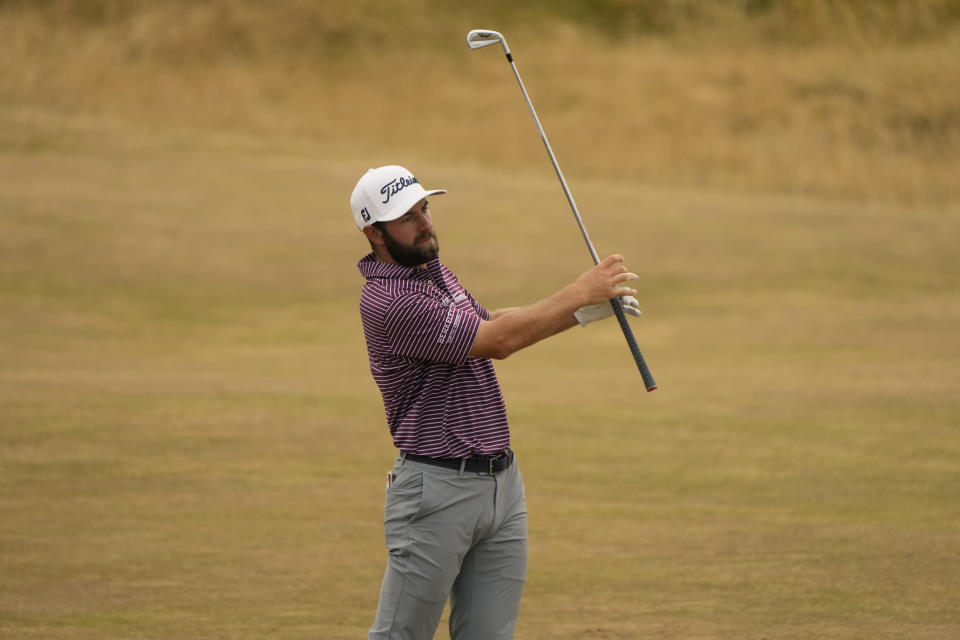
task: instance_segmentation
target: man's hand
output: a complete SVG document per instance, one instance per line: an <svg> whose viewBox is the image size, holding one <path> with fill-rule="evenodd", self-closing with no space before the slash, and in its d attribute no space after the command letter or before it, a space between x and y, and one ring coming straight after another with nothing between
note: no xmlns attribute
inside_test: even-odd
<svg viewBox="0 0 960 640"><path fill-rule="evenodd" d="M623 256L615 254L606 258L591 269L580 276L572 286L579 298L578 307L592 305L607 301L616 297L636 295L637 291L631 288L620 286L624 282L638 279L637 275L630 272L623 264Z"/></svg>
<svg viewBox="0 0 960 640"><path fill-rule="evenodd" d="M620 297L625 312L635 316L640 316L638 301L632 296L638 292L631 288L620 286L624 282L637 279L636 275L628 271L624 265L622 256L615 254L608 257L580 277L575 284L585 296L583 305L574 312L575 319L584 327L591 322L609 317L615 313L609 299Z"/></svg>
<svg viewBox="0 0 960 640"><path fill-rule="evenodd" d="M589 323L609 317L615 314L610 300L596 304L582 307L573 313L575 317L582 327L586 327ZM639 308L639 302L634 296L622 296L620 299L624 312L629 315L640 317L642 313Z"/></svg>

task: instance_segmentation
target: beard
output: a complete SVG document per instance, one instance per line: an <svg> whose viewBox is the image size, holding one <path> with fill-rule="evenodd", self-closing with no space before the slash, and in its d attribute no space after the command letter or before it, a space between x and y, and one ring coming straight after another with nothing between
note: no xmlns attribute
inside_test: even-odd
<svg viewBox="0 0 960 640"><path fill-rule="evenodd" d="M431 230L417 237L413 245L404 245L394 239L387 231L383 229L384 244L393 259L399 264L405 267L416 267L437 258L439 254L439 243L436 233ZM416 246L425 239L433 239L432 244Z"/></svg>

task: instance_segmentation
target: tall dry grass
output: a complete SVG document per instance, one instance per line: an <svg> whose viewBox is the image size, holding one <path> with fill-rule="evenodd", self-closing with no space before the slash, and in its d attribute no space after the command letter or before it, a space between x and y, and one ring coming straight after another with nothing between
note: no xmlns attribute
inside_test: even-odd
<svg viewBox="0 0 960 640"><path fill-rule="evenodd" d="M389 11L377 2L116 2L6 2L0 5L0 143L17 150L43 146L91 127L125 138L205 131L314 144L343 157L420 154L448 162L487 165L506 162L516 170L543 168L543 155L508 68L489 50L469 53L462 39L468 29L485 23L507 33L534 100L563 165L574 175L632 180L641 183L747 191L801 193L861 200L954 203L960 194L954 175L960 143L960 94L949 79L960 77L960 38L957 2L837 2L597 3L589 17L579 3L535 4L515 9L500 1L480 9L414 0L391 4Z"/></svg>

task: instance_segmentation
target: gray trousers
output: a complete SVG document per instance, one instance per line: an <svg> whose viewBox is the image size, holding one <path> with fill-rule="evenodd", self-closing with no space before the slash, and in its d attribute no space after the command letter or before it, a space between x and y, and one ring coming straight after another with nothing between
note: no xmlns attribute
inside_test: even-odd
<svg viewBox="0 0 960 640"><path fill-rule="evenodd" d="M386 492L385 535L388 557L375 621L369 632L368 639L432 640L449 595L451 607L449 621L451 640L495 640L512 638L525 579L527 560L527 519L523 483L516 461L507 469L494 475L457 471L406 460L401 455L394 466L395 480Z"/></svg>

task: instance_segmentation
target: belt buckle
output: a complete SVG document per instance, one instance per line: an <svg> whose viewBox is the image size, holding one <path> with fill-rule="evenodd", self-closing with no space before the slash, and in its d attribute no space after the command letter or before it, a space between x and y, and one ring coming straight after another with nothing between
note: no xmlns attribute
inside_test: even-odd
<svg viewBox="0 0 960 640"><path fill-rule="evenodd" d="M493 467L495 461L509 457L508 456L508 451L504 451L489 459L489 475L494 475L495 473Z"/></svg>

